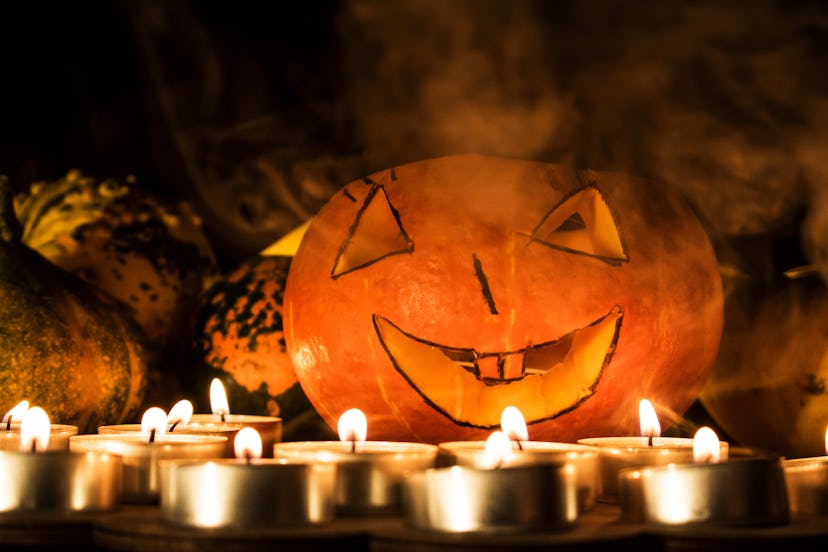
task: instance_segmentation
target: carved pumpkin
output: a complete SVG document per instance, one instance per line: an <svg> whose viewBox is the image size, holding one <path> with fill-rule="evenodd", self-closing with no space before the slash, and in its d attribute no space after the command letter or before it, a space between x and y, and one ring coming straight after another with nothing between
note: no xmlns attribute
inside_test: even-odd
<svg viewBox="0 0 828 552"><path fill-rule="evenodd" d="M682 198L655 183L620 174L574 170L562 166L465 154L423 161L380 172L345 186L313 218L290 268L284 298L286 344L305 394L331 426L347 408L358 407L368 415L370 438L433 441L480 438L499 425L501 412L509 404L519 408L530 425L531 438L570 441L589 436L635 433L638 401L646 396L669 422L684 412L699 395L717 352L722 328L722 292L715 254L700 222Z"/></svg>

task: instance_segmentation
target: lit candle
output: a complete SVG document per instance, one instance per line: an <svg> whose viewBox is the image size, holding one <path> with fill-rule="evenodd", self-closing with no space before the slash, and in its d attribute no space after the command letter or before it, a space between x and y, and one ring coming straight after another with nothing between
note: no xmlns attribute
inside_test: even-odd
<svg viewBox="0 0 828 552"><path fill-rule="evenodd" d="M233 444L235 436L244 426L240 423L213 422L201 423L190 423L193 415L193 406L191 401L183 399L173 405L166 417L166 432L178 434L194 434L220 436L226 437L225 457L233 458ZM99 426L98 434L119 434L140 432L143 424L116 424Z"/></svg>
<svg viewBox="0 0 828 552"><path fill-rule="evenodd" d="M160 485L159 461L166 459L209 458L219 458L225 455L227 437L223 436L208 435L176 434L167 432L167 414L162 408L151 407L143 414L140 430L121 433L105 433L71 436L69 443L70 450L82 452L99 451L115 454L121 457L121 490L120 501L126 503L157 503Z"/></svg>
<svg viewBox="0 0 828 552"><path fill-rule="evenodd" d="M777 456L748 450L734 449L728 459L722 459L719 439L711 428L702 427L693 438L693 456L691 461L651 467L622 469L619 475L620 500L623 519L661 525L779 525L789 522L789 507L781 459Z"/></svg>
<svg viewBox="0 0 828 552"><path fill-rule="evenodd" d="M172 460L164 462L165 476L161 487L160 500L162 515L167 521L180 525L203 528L262 529L279 526L293 526L326 523L334 518L334 497L336 472L334 464L262 458L262 439L255 429L247 427L239 431L234 438L235 459L197 460Z"/></svg>
<svg viewBox="0 0 828 552"><path fill-rule="evenodd" d="M529 440L528 429L524 418L520 410L512 406L507 406L501 414L501 430L508 438L512 454L504 460L504 467L536 463L561 462L572 465L576 472L577 490L579 510L585 512L593 509L595 502L598 467L598 451L596 447L582 444L533 441ZM488 441L452 441L438 444L437 467L456 465L479 467L487 467L484 452Z"/></svg>
<svg viewBox="0 0 828 552"><path fill-rule="evenodd" d="M336 465L337 477L335 498L337 510L341 514L396 513L400 508L400 492L402 480L405 473L434 467L436 460L438 446L422 443L380 441L367 441L367 420L359 409L350 409L341 415L338 421L339 441L312 441L276 443L273 447L274 457L319 462L330 462Z"/></svg>
<svg viewBox="0 0 828 552"><path fill-rule="evenodd" d="M282 440L283 422L281 417L231 413L229 403L224 386L219 379L215 378L211 381L210 392L211 414L193 414L188 421L175 430L176 432L218 434L222 432L228 432L229 443L232 444L235 433L243 427L251 427L257 430L261 436L263 443L263 457L271 457L274 444Z"/></svg>
<svg viewBox="0 0 828 552"><path fill-rule="evenodd" d="M784 459L783 464L791 512L795 516L822 515L828 514L828 455L802 458ZM825 449L828 454L828 429L825 431Z"/></svg>
<svg viewBox="0 0 828 552"><path fill-rule="evenodd" d="M406 524L417 529L449 533L503 533L538 532L567 529L574 526L578 519L575 468L564 462L537 462L521 465L510 465L509 461L515 455L510 438L501 431L495 431L489 436L479 462L474 466L461 466L437 467L411 473L405 477L403 491L403 513Z"/></svg>
<svg viewBox="0 0 828 552"><path fill-rule="evenodd" d="M104 453L74 453L67 450L52 450L49 444L51 424L47 413L39 407L28 408L28 403L19 425L18 451L0 450L0 512L28 512L39 511L62 512L97 511L111 509L117 504L120 469L120 457Z"/></svg>
<svg viewBox="0 0 828 552"><path fill-rule="evenodd" d="M599 467L597 499L602 502L617 503L619 499L618 478L620 470L630 468L693 462L693 438L660 437L660 424L653 405L646 398L639 402L639 413L640 437L600 437L579 439L577 443L597 447L599 454ZM721 459L727 459L729 452L729 446L727 442L719 441Z"/></svg>
<svg viewBox="0 0 828 552"><path fill-rule="evenodd" d="M20 423L22 418L29 409L29 401L23 400L5 414L2 419L0 430L0 450L18 450L20 446ZM69 437L78 433L78 427L73 425L59 424L50 424L49 431L48 450L68 450L69 446Z"/></svg>

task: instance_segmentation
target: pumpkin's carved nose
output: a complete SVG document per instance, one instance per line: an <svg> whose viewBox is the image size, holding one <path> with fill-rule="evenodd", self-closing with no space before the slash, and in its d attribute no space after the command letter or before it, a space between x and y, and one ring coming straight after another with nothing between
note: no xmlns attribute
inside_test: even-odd
<svg viewBox="0 0 828 552"><path fill-rule="evenodd" d="M486 276L481 261L473 252L472 257L475 275L480 284L483 297L491 314L498 314L497 308Z"/></svg>

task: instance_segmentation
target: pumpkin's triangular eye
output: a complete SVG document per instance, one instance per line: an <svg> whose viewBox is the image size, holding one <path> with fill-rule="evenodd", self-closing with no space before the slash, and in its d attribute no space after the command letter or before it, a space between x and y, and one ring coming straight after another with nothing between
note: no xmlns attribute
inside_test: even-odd
<svg viewBox="0 0 828 552"><path fill-rule="evenodd" d="M587 186L566 197L547 214L533 232L533 239L552 247L596 257L610 263L616 263L629 260L614 216L601 192L593 186Z"/></svg>
<svg viewBox="0 0 828 552"><path fill-rule="evenodd" d="M403 228L398 213L391 205L383 186L375 186L368 194L338 252L331 275L335 278L353 270L364 267L391 255L413 251L414 245Z"/></svg>

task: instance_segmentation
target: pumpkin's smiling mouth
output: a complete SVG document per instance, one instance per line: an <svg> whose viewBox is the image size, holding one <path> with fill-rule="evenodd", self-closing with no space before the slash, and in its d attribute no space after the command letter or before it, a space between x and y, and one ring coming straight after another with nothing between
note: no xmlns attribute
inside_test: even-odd
<svg viewBox="0 0 828 552"><path fill-rule="evenodd" d="M502 410L509 405L518 407L528 423L551 419L575 408L594 393L605 367L614 352L623 316L621 306L615 306L603 317L582 328L576 329L555 340L504 352L481 352L473 349L447 346L425 340L406 332L389 320L377 314L373 315L373 323L380 341L396 369L423 398L426 402L458 424L489 429L499 426Z"/></svg>

